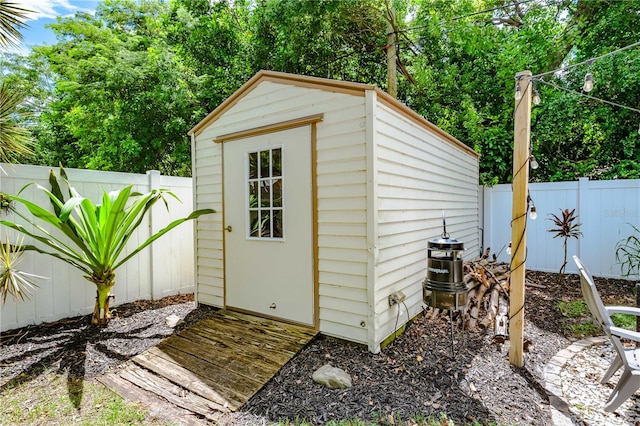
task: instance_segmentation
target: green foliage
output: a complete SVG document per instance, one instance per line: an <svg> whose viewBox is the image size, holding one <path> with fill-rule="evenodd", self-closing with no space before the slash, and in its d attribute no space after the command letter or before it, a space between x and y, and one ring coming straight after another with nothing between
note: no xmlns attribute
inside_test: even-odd
<svg viewBox="0 0 640 426"><path fill-rule="evenodd" d="M616 257L616 261L621 267L621 271L624 276L640 276L640 229L632 224L628 224L632 229L632 233L627 238L617 242L615 255Z"/></svg>
<svg viewBox="0 0 640 426"><path fill-rule="evenodd" d="M387 2L372 0L239 0L235 1L177 0L166 2L138 2L131 0L103 0L94 16L83 14L59 19L52 27L59 41L53 46L38 47L27 59L6 55L0 81L9 81L35 102L19 107L35 113L38 119L15 118L37 138L35 163L45 164L64 163L73 167L135 172L157 169L166 174L190 174L190 143L185 133L260 69L266 69L361 82L386 87ZM389 0L388 5L395 7L399 72L398 99L480 153L480 182L488 185L511 182L515 73L528 69L537 74L611 52L638 40L640 21L636 19L637 1L598 2L583 0L555 3L533 2L517 7L504 0ZM640 178L640 143L636 114L536 82L543 102L532 110L531 147L541 167L531 174L532 181L574 180L584 176L594 179ZM634 107L640 95L640 50L632 49L596 61L591 68L596 83L591 95ZM547 75L544 80L565 89L579 92L587 66L572 68L561 75Z"/></svg>
<svg viewBox="0 0 640 426"><path fill-rule="evenodd" d="M635 315L627 314L616 313L611 315L611 319L614 325L618 327L624 328L630 330L636 330L636 321L637 317Z"/></svg>
<svg viewBox="0 0 640 426"><path fill-rule="evenodd" d="M571 336L583 338L586 337L595 336L599 334L601 330L600 325L596 323L592 320L589 319L585 321L567 325L566 328L568 332Z"/></svg>
<svg viewBox="0 0 640 426"><path fill-rule="evenodd" d="M27 118L24 114L21 116L17 111L18 107L24 98L22 94L4 82L0 84L0 161L7 162L14 162L19 156L27 156L32 154L31 146L32 140L27 129L20 124L20 119Z"/></svg>
<svg viewBox="0 0 640 426"><path fill-rule="evenodd" d="M103 192L102 203L97 205L90 200L82 196L69 184L65 172L61 168L61 176L64 185L68 187L68 200L63 197L60 184L52 169L50 176L51 191L40 186L36 187L47 196L52 206L53 212L19 196L7 196L13 201L23 206L30 214L30 218L15 207L14 212L27 223L32 224L33 228L5 220L0 220L1 224L32 238L40 244L24 246L25 250L32 250L55 257L73 266L85 274L85 278L96 285L98 294L93 322L104 325L108 320L108 299L111 289L115 283L115 270L153 242L183 222L214 212L210 208L195 211L187 217L175 220L143 242L125 255L124 250L129 240L153 205L161 200L168 209L167 196L178 199L172 192L161 189L142 194L134 193L132 185L112 192ZM48 225L49 229L39 225ZM67 238L60 238L60 234Z"/></svg>
<svg viewBox="0 0 640 426"><path fill-rule="evenodd" d="M590 312L588 307L582 299L577 301L568 302L560 301L557 302L556 309L564 316L570 318L577 318L589 315Z"/></svg>
<svg viewBox="0 0 640 426"><path fill-rule="evenodd" d="M147 413L137 404L125 400L100 383L94 380L82 381L83 397L79 404L74 401L75 395L69 394L68 383L70 379L67 374L60 374L53 371L47 371L39 376L15 384L11 384L3 387L3 408L0 412L0 424L13 425L27 424L68 425L168 425L169 423L156 419Z"/></svg>

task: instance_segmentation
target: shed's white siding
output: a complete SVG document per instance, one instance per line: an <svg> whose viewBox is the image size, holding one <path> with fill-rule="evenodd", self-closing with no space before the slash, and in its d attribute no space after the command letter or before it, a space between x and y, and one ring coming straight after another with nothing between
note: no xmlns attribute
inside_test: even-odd
<svg viewBox="0 0 640 426"><path fill-rule="evenodd" d="M479 250L478 227L478 158L460 143L371 86L262 71L208 117L193 129L195 208L211 207L223 213L223 179L222 160L224 145L235 142L214 143L215 139L227 135L321 114L323 119L316 124L315 152L317 228L318 327L321 333L369 345L369 350L378 351L382 341L393 332L399 306L388 307L388 296L397 291L404 292L411 317L422 308L422 281L426 276L426 243L442 233L441 212L446 211L448 233L465 243L467 257L473 257ZM224 307L224 255L223 214L201 217L196 228L198 302ZM398 325L407 321L407 313L402 313Z"/></svg>
<svg viewBox="0 0 640 426"><path fill-rule="evenodd" d="M365 114L364 97L264 81L239 100L213 123L196 136L193 173L196 193L196 208L211 207L222 213L222 144L212 142L218 136L320 113L324 118L317 126L316 158L318 223L319 323L320 331L326 334L362 343L367 343L367 322L370 308L367 302L366 183L366 171ZM197 250L198 302L224 307L223 219L220 215L197 222Z"/></svg>
<svg viewBox="0 0 640 426"><path fill-rule="evenodd" d="M442 211L446 214L447 230L452 237L462 241L465 245L465 258L475 257L479 250L478 223L478 161L476 157L458 148L438 134L425 128L406 116L379 101L375 110L376 123L375 130L376 171L378 204L377 217L378 251L375 283L376 343L393 333L400 306L389 307L388 296L400 290L406 295L406 303L411 318L422 309L422 282L426 276L427 241L437 237L442 233ZM398 324L406 322L408 317L405 312Z"/></svg>

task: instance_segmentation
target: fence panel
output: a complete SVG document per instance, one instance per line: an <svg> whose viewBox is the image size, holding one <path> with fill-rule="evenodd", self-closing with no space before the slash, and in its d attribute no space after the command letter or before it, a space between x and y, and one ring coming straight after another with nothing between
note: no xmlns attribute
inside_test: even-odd
<svg viewBox="0 0 640 426"><path fill-rule="evenodd" d="M192 223L185 223L161 238L130 260L116 271L116 284L111 292L116 296L112 306L141 299L157 299L167 295L194 292L194 251ZM0 310L0 327L2 331L27 325L57 320L63 318L92 312L95 299L95 286L84 278L81 272L62 261L46 255L28 252L18 269L50 278L39 282L39 287L29 301L16 302L10 296ZM188 215L193 209L191 179L161 176L159 172L151 171L146 175L71 169L66 169L69 180L79 193L97 203L101 202L103 190L115 190L130 184L134 184L134 190L143 193L155 188L166 188L176 193L182 203L169 197L169 213L162 202L156 203L127 245L127 250L131 250L148 238L152 231L158 231L172 220ZM49 167L0 164L5 173L0 172L0 191L14 195L27 183L36 183L48 189ZM20 195L43 206L50 206L47 197L35 188L28 188ZM0 233L0 240L4 240L8 233L11 242L18 236L4 226ZM14 212L2 216L8 220L21 222ZM25 243L32 242L25 238Z"/></svg>
<svg viewBox="0 0 640 426"><path fill-rule="evenodd" d="M640 180L626 180L592 181L584 178L573 182L543 183L533 183L529 185L530 193L537 209L538 220L527 220L527 257L526 264L528 269L555 272L559 271L563 257L563 240L548 231L554 226L550 219L550 214L560 215L563 209L576 209L583 236L578 239L569 239L567 272L577 273L570 256L575 254L579 255L594 275L617 278L621 277L621 270L615 259L615 251L617 243L631 234L632 229L630 225L640 227ZM511 241L511 216L512 194L510 185L499 185L489 188L484 188L484 247L491 247L494 254ZM504 249L500 255L499 260L508 262L509 258Z"/></svg>

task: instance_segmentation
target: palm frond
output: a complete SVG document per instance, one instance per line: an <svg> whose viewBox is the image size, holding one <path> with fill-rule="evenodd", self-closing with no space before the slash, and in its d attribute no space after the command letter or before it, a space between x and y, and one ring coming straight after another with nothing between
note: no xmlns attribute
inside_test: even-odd
<svg viewBox="0 0 640 426"><path fill-rule="evenodd" d="M23 155L33 155L31 148L33 144L29 131L20 124L16 119L16 112L17 108L23 100L23 96L19 93L10 89L5 81L0 86L0 160L7 163L15 162L17 157Z"/></svg>
<svg viewBox="0 0 640 426"><path fill-rule="evenodd" d="M33 11L20 7L17 3L0 0L0 47L17 47L19 42L23 38L19 30L28 26L25 22L28 18L28 14Z"/></svg>
<svg viewBox="0 0 640 426"><path fill-rule="evenodd" d="M47 278L16 269L22 258L24 251L22 244L23 238L15 245L11 245L7 236L5 243L0 243L0 295L4 304L8 295L11 295L16 301L28 299L31 295L36 287L38 287L34 280L37 279L47 279Z"/></svg>

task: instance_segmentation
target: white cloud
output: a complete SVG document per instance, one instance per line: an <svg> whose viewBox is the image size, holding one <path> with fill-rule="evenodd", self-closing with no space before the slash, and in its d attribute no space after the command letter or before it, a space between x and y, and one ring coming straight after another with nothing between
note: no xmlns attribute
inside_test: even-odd
<svg viewBox="0 0 640 426"><path fill-rule="evenodd" d="M97 1L59 0L28 0L23 7L33 11L36 13L30 14L30 19L35 20L41 18L54 18L58 16L64 16L71 15L77 12L81 12L94 13Z"/></svg>

